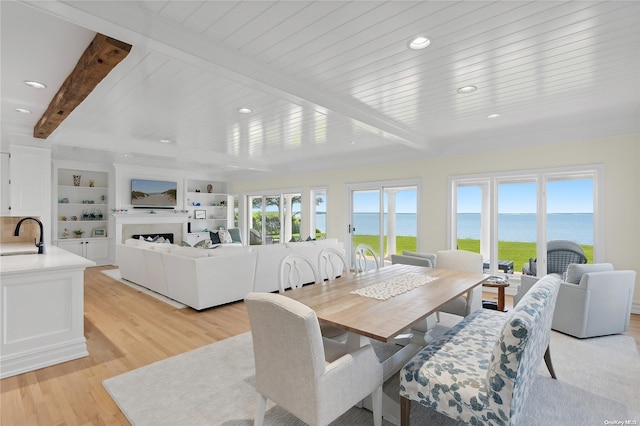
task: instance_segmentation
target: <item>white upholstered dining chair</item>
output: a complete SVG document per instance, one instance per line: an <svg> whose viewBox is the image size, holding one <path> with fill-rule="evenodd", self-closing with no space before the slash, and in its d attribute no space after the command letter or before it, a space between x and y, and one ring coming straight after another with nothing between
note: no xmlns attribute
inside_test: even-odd
<svg viewBox="0 0 640 426"><path fill-rule="evenodd" d="M436 253L436 268L453 270L483 274L483 257L480 253L475 253L463 250L441 250ZM482 286L478 285L468 293L446 303L441 307L439 311L466 317L472 312L482 308Z"/></svg>
<svg viewBox="0 0 640 426"><path fill-rule="evenodd" d="M370 394L373 400L373 422L375 426L382 426L382 368L371 345L365 345L352 352L347 352L346 345L322 338L317 317L314 311L301 303L280 294L264 293L250 293L244 298L251 326L255 364L255 380L257 395L256 411L254 425L261 426L264 420L267 397L304 422L310 425L327 425Z"/></svg>
<svg viewBox="0 0 640 426"><path fill-rule="evenodd" d="M317 269L311 260L306 257L294 254L286 255L281 262L280 269L279 292L284 293L288 287L292 290L300 288L305 284L311 283L318 284L322 283L323 281ZM327 324L321 324L322 336L340 342L346 341L348 333L344 330Z"/></svg>

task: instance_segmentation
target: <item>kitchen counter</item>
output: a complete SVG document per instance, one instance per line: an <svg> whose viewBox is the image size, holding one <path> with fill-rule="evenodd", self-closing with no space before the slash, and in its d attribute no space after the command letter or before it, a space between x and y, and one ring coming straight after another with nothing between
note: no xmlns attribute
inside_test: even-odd
<svg viewBox="0 0 640 426"><path fill-rule="evenodd" d="M20 254L0 256L0 352L0 379L78 358L88 355L84 330L84 271L86 267L95 266L94 262L57 247L46 247L46 254ZM14 253L18 247L5 247L2 251Z"/></svg>
<svg viewBox="0 0 640 426"><path fill-rule="evenodd" d="M34 247L36 253L38 249L32 244L10 243L10 244L0 244L0 253L4 253L0 258L0 276L28 272L57 270L81 267L83 268L95 266L95 262L69 252L54 246L45 247L46 254L25 254L5 255L8 253L14 253L18 250L24 250L29 249L21 246L29 246Z"/></svg>

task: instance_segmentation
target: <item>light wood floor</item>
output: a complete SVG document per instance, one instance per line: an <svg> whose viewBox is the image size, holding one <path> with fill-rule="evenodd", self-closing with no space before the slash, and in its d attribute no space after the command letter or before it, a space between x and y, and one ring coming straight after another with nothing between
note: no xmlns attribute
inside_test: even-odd
<svg viewBox="0 0 640 426"><path fill-rule="evenodd" d="M103 380L169 357L245 332L250 330L244 304L240 302L199 312L189 309L176 309L147 295L111 279L99 271L112 267L95 267L85 272L85 334L90 355L87 357L1 380L0 426L47 425L128 425L129 423L101 384ZM630 333L640 345L640 315L632 315ZM496 295L487 293L484 298L492 298ZM513 302L507 296L507 306Z"/></svg>

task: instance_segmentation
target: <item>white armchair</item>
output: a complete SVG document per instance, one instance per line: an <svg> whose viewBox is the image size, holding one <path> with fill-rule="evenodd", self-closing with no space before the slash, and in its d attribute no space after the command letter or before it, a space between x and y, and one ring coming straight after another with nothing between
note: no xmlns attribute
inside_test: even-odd
<svg viewBox="0 0 640 426"><path fill-rule="evenodd" d="M373 418L375 426L382 426L382 368L371 345L362 346L353 352L347 352L345 345L322 338L316 313L303 304L280 294L264 293L250 293L244 298L249 317L253 341L256 375L257 404L254 425L263 425L267 397L309 425L327 425L371 393L373 400Z"/></svg>
<svg viewBox="0 0 640 426"><path fill-rule="evenodd" d="M621 333L628 331L636 275L636 271L626 270L614 270L612 264L608 263L598 264L570 264L560 287L551 329L580 338L593 337ZM516 303L529 289L535 280L531 280L523 278L518 294L514 299Z"/></svg>

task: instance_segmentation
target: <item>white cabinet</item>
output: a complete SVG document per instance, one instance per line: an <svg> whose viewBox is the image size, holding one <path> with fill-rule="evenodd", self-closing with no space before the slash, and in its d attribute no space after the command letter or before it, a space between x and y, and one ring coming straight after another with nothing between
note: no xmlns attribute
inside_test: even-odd
<svg viewBox="0 0 640 426"><path fill-rule="evenodd" d="M89 355L84 334L84 271L86 267L94 266L93 262L74 256L55 247L49 247L46 254L29 256L4 256L0 273L0 293L2 297L0 310L0 379Z"/></svg>
<svg viewBox="0 0 640 426"><path fill-rule="evenodd" d="M109 240L107 239L93 238L95 239L79 239L59 240L55 242L58 247L93 261L99 264L105 264L109 262Z"/></svg>
<svg viewBox="0 0 640 426"><path fill-rule="evenodd" d="M0 155L1 160L0 169L0 178L1 182L0 195L0 214L5 215L10 215L10 173L9 169L10 165L10 154L3 151Z"/></svg>
<svg viewBox="0 0 640 426"><path fill-rule="evenodd" d="M44 222L50 215L50 209L51 189L50 185L51 167L51 151L47 149L29 147L25 146L12 145L9 163L9 170L11 182L9 192L10 204L9 208L12 216L39 216Z"/></svg>

